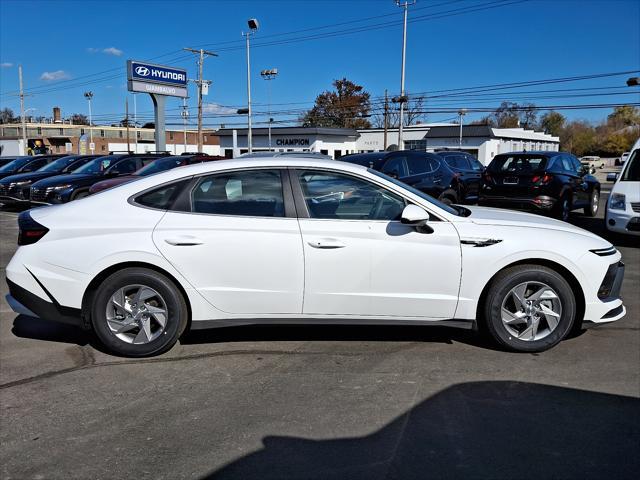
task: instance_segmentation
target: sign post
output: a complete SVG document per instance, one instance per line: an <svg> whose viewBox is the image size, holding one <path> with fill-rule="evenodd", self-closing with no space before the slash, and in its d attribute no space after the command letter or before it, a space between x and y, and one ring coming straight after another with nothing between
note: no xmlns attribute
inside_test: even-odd
<svg viewBox="0 0 640 480"><path fill-rule="evenodd" d="M128 90L134 92L141 92L150 94L154 105L155 131L155 142L157 152L166 150L165 104L167 96L187 98L187 74L186 70L172 67L131 60L127 60Z"/></svg>

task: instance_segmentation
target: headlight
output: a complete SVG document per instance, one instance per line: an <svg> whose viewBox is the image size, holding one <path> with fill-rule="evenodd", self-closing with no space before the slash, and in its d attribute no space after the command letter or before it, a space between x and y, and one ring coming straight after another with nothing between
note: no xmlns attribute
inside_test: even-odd
<svg viewBox="0 0 640 480"><path fill-rule="evenodd" d="M610 198L609 203L609 207L610 209L619 210L625 210L626 208L625 204L626 202L626 198L624 194L613 193Z"/></svg>
<svg viewBox="0 0 640 480"><path fill-rule="evenodd" d="M31 180L28 180L26 181L15 182L10 185L12 186L25 186L31 184Z"/></svg>
<svg viewBox="0 0 640 480"><path fill-rule="evenodd" d="M50 186L51 190L63 190L72 187L72 185L70 184L61 184L63 185L59 185L51 187Z"/></svg>

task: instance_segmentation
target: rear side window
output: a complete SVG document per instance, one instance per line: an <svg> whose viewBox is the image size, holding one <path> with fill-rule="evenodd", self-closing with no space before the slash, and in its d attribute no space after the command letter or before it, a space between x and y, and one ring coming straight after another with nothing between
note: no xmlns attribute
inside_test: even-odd
<svg viewBox="0 0 640 480"><path fill-rule="evenodd" d="M398 178L402 178L408 176L408 173L405 161L407 157L403 156L398 156L390 159L385 163L383 169L382 167L382 172L390 176Z"/></svg>
<svg viewBox="0 0 640 480"><path fill-rule="evenodd" d="M429 163L429 159L425 157L421 156L411 156L407 159L408 175L415 175L428 172L432 170L432 169Z"/></svg>
<svg viewBox="0 0 640 480"><path fill-rule="evenodd" d="M21 171L24 172L32 172L39 169L47 164L47 160L45 159L40 159L35 161L31 162L24 167L23 167Z"/></svg>
<svg viewBox="0 0 640 480"><path fill-rule="evenodd" d="M252 171L232 172L205 177L199 181L191 194L192 212L199 213L263 217L283 217L285 213L281 174L279 170L256 170Z"/></svg>
<svg viewBox="0 0 640 480"><path fill-rule="evenodd" d="M179 194L189 181L190 180L184 180L165 185L139 195L135 200L135 202L143 206L156 209L166 210L170 208Z"/></svg>
<svg viewBox="0 0 640 480"><path fill-rule="evenodd" d="M450 155L445 157L445 161L450 168L457 170L469 170L468 160L463 156L457 155Z"/></svg>

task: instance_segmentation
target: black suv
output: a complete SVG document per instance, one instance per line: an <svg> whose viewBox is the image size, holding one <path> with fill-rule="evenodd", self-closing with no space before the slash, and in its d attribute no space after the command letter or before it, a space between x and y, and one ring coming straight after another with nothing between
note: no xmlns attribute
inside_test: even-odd
<svg viewBox="0 0 640 480"><path fill-rule="evenodd" d="M588 172L577 158L569 153L544 151L542 152L516 152L497 155L486 169L479 201L480 205L529 210L550 214L564 221L568 219L570 211L583 207L586 216L593 216L597 215L600 192L600 182Z"/></svg>
<svg viewBox="0 0 640 480"><path fill-rule="evenodd" d="M50 155L24 156L18 157L11 161L0 167L0 179L20 173L32 172L39 169L55 160L66 155L58 154L60 155Z"/></svg>
<svg viewBox="0 0 640 480"><path fill-rule="evenodd" d="M98 155L70 155L59 158L37 170L32 172L15 174L0 180L0 202L7 204L12 204L29 203L30 189L32 183L49 177L72 172L94 158L98 158Z"/></svg>
<svg viewBox="0 0 640 480"><path fill-rule="evenodd" d="M98 181L123 175L129 175L156 159L169 154L112 154L95 158L69 174L63 175L58 175L38 181L32 184L30 191L30 199L31 203L48 204L64 203L85 197L89 194L89 188Z"/></svg>

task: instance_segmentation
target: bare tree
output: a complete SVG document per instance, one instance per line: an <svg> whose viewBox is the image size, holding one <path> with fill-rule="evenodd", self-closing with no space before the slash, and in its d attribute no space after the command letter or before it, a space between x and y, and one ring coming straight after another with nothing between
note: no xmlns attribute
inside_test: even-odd
<svg viewBox="0 0 640 480"><path fill-rule="evenodd" d="M404 126L414 125L418 123L422 120L426 120L426 115L424 111L425 96L411 97L408 93L409 101L405 104L404 115ZM388 104L387 124L388 128L397 128L399 124L399 103L393 103L390 98ZM377 128L384 128L384 105L383 103L373 108L372 121L373 125Z"/></svg>

